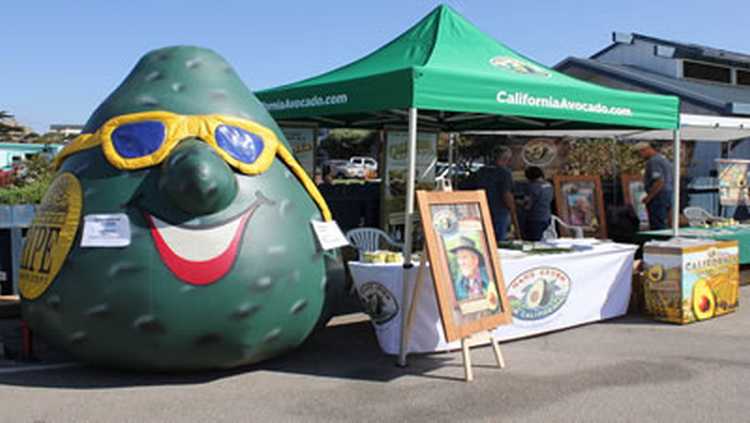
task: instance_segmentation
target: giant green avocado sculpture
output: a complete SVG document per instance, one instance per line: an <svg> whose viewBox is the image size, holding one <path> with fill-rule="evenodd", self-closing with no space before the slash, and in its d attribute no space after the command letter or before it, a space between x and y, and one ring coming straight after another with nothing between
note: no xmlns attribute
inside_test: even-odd
<svg viewBox="0 0 750 423"><path fill-rule="evenodd" d="M270 358L299 345L310 333L320 316L328 286L342 279L339 255L321 252L309 221L331 219L321 195L293 158L281 131L256 97L243 84L229 64L212 51L194 47L172 47L153 51L142 58L122 84L93 112L81 135L57 157L58 171L37 212L23 252L20 287L23 300L23 316L36 333L85 362L132 369L189 370L238 366ZM82 243L82 232L92 229L94 243Z"/></svg>

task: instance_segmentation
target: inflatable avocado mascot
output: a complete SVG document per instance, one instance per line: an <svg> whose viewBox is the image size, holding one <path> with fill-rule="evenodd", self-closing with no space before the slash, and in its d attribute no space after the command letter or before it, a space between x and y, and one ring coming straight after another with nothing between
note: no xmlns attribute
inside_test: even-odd
<svg viewBox="0 0 750 423"><path fill-rule="evenodd" d="M344 279L339 255L321 252L310 221L332 219L322 196L292 155L280 129L226 61L210 50L192 47L173 47L154 51L143 57L121 85L94 111L81 134L56 157L57 172L36 214L23 251L20 277L23 315L30 327L48 342L89 363L133 369L188 370L230 367L262 361L298 346L308 336L320 318L329 285Z"/></svg>

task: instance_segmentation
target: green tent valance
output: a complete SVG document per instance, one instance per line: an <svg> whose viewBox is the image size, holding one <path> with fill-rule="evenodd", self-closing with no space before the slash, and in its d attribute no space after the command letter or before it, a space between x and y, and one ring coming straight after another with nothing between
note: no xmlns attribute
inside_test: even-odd
<svg viewBox="0 0 750 423"><path fill-rule="evenodd" d="M324 122L333 126L372 127L406 120L405 108L420 109L420 123L446 130L497 128L555 128L559 129L613 127L675 129L678 125L679 101L677 97L645 94L606 88L564 75L526 58L485 34L449 7L441 5L401 36L366 57L335 70L306 80L261 91L257 95L276 119Z"/></svg>

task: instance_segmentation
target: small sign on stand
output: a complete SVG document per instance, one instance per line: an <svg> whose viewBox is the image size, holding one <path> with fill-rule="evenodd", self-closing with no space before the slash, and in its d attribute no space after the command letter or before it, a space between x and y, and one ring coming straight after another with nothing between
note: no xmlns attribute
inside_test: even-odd
<svg viewBox="0 0 750 423"><path fill-rule="evenodd" d="M493 229L484 191L437 192L417 191L417 197L425 239L425 243L404 331L406 350L417 304L428 262L434 284L443 327L447 342L461 339L466 381L473 380L470 352L471 346L491 342L498 366L502 368L505 364L499 346L490 331L500 325L511 323L511 310L506 295Z"/></svg>
<svg viewBox="0 0 750 423"><path fill-rule="evenodd" d="M328 221L328 222L316 220L312 220L311 223L321 248L325 251L350 245L348 241L338 225L335 221Z"/></svg>

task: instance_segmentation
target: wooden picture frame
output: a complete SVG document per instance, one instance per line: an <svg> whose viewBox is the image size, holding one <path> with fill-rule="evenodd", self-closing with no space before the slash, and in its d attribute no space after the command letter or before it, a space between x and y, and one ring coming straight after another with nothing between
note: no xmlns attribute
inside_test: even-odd
<svg viewBox="0 0 750 423"><path fill-rule="evenodd" d="M484 191L430 192L417 190L417 197L425 239L425 247L436 292L438 305L447 342L466 338L475 333L492 330L498 326L512 323L511 310L506 294L491 217Z"/></svg>
<svg viewBox="0 0 750 423"><path fill-rule="evenodd" d="M648 228L648 214L646 206L641 200L647 193L643 184L643 180L642 176L635 174L625 174L620 176L624 202L624 204L632 206L639 219L641 229Z"/></svg>
<svg viewBox="0 0 750 423"><path fill-rule="evenodd" d="M583 175L574 176L568 175L554 175L555 200L558 216L568 225L583 227L585 236L591 236L602 239L607 239L606 215L604 210L603 193L599 176ZM562 233L568 235L564 228L560 228Z"/></svg>

